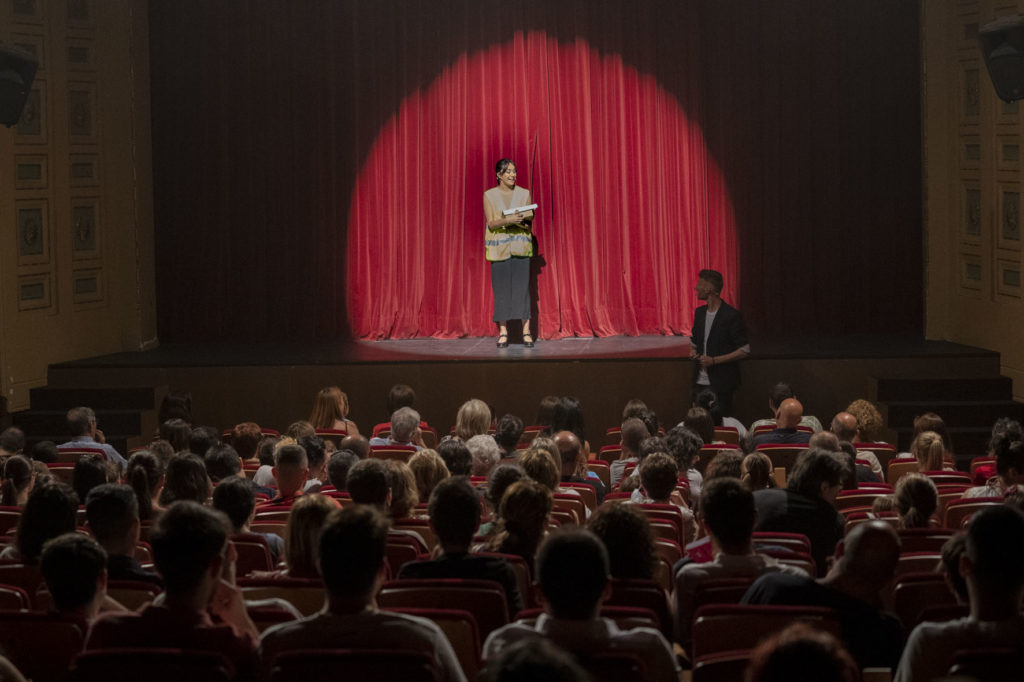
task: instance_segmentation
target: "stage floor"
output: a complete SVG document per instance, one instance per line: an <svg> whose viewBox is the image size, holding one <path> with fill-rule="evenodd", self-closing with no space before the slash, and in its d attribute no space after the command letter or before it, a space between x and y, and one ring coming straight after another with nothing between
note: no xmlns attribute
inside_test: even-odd
<svg viewBox="0 0 1024 682"><path fill-rule="evenodd" d="M648 335L635 337L621 336L600 338L588 337L538 341L533 349L514 343L506 349L496 349L495 338L426 339L297 343L256 343L248 344L168 343L150 351L126 352L61 363L55 368L142 367L217 367L303 365L326 365L427 362L432 363L513 361L666 360L687 358L689 354L689 337ZM957 358L998 356L993 351L944 341L929 341L915 336L887 335L851 336L840 337L812 337L753 341L751 360L806 359Z"/></svg>

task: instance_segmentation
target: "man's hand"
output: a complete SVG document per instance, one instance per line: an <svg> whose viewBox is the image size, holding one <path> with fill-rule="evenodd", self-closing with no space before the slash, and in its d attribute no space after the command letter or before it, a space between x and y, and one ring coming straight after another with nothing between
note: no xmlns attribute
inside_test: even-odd
<svg viewBox="0 0 1024 682"><path fill-rule="evenodd" d="M106 443L105 437L102 431L98 427L95 431L95 435L94 439L99 443L102 444Z"/></svg>
<svg viewBox="0 0 1024 682"><path fill-rule="evenodd" d="M715 364L713 357L708 355L702 355L699 359L700 365L705 369L709 368Z"/></svg>
<svg viewBox="0 0 1024 682"><path fill-rule="evenodd" d="M691 344L689 348L689 358L692 359L696 359L698 356L695 346Z"/></svg>

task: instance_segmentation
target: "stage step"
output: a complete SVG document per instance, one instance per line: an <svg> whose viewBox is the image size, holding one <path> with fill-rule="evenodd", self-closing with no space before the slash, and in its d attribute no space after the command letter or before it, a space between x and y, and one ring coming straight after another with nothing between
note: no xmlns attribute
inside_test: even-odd
<svg viewBox="0 0 1024 682"><path fill-rule="evenodd" d="M32 389L30 395L31 408L12 415L14 425L25 431L28 447L45 440L62 443L70 439L66 423L66 412L73 407L86 406L95 410L99 429L104 433L106 441L125 456L130 449L149 441L157 426L157 410L159 402L166 391L166 387L132 387L98 388L64 387L60 388L41 387Z"/></svg>
<svg viewBox="0 0 1024 682"><path fill-rule="evenodd" d="M877 399L881 402L946 401L995 400L1010 400L1012 396L1012 379L1004 376L991 377L928 379L877 379Z"/></svg>
<svg viewBox="0 0 1024 682"><path fill-rule="evenodd" d="M1024 416L1024 405L1011 400L983 401L921 401L911 402L886 402L888 409L888 418L890 425L899 424L912 424L915 417L928 412L933 412L941 416L947 427L989 424L990 427L1000 417L1007 417L1019 420Z"/></svg>

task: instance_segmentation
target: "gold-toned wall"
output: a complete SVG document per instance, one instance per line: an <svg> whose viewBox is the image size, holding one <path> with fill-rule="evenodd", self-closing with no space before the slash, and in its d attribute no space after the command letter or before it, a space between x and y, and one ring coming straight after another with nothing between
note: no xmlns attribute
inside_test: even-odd
<svg viewBox="0 0 1024 682"><path fill-rule="evenodd" d="M924 90L923 110L925 188L926 332L928 338L945 339L999 351L1003 374L1013 378L1015 398L1024 400L1024 289L1022 285L1021 214L1024 107L1021 103L1006 104L997 98L977 42L978 28L999 17L1022 12L1022 3L1009 0L923 0L922 5Z"/></svg>
<svg viewBox="0 0 1024 682"><path fill-rule="evenodd" d="M0 374L0 386L8 412L28 408L29 388L45 384L47 365L65 360L146 347L156 343L153 273L153 224L149 92L148 23L145 0L0 0L0 41L33 51L41 60L28 105L18 125L0 129Z"/></svg>

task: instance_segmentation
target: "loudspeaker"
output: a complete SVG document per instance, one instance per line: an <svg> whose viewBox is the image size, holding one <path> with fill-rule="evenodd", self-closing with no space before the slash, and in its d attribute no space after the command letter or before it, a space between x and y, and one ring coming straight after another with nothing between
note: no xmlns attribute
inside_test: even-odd
<svg viewBox="0 0 1024 682"><path fill-rule="evenodd" d="M998 96L1007 103L1024 98L1024 19L1019 14L998 19L982 27L979 32L979 44L990 76Z"/></svg>
<svg viewBox="0 0 1024 682"><path fill-rule="evenodd" d="M0 124L10 127L16 124L19 120L31 89L38 65L38 59L30 53L16 47L4 45L0 45Z"/></svg>

